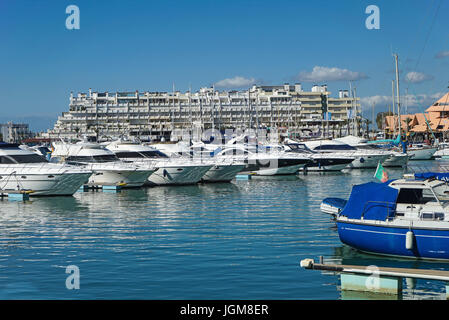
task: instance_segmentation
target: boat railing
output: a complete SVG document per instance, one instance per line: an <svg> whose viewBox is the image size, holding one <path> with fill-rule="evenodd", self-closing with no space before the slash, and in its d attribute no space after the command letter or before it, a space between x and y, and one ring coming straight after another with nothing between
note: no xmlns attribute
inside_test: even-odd
<svg viewBox="0 0 449 320"><path fill-rule="evenodd" d="M386 219L385 221L394 217L391 216L392 213L395 213L396 209L395 210L396 205L397 204L393 202L381 201L367 201L364 206L361 216L361 219L363 219L366 212L374 206L367 206L370 204L375 204L375 205L380 207L384 206L387 210L387 214Z"/></svg>

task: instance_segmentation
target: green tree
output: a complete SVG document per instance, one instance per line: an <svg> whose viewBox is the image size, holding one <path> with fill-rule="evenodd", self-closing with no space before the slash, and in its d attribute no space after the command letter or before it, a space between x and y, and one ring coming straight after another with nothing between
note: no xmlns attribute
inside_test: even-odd
<svg viewBox="0 0 449 320"><path fill-rule="evenodd" d="M391 116L394 114L390 111L388 112L381 112L377 113L376 120L377 127L380 129L384 128L383 127L384 122L383 122L386 116Z"/></svg>

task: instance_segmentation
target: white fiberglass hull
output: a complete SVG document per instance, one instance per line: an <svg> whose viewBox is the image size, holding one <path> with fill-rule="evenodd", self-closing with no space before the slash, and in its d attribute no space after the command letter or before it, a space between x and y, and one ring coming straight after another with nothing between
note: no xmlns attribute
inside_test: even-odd
<svg viewBox="0 0 449 320"><path fill-rule="evenodd" d="M132 171L128 170L122 170L124 171L116 170L113 171L109 170L95 170L95 171L90 178L88 183L95 186L110 185L116 185L121 184L125 187L139 187L144 185L154 170L136 170Z"/></svg>
<svg viewBox="0 0 449 320"><path fill-rule="evenodd" d="M83 184L87 182L92 173L91 172L61 173L35 173L27 171L19 171L15 174L11 174L0 169L0 188L3 190L32 190L31 196L54 196L58 195L62 196L67 195L73 195Z"/></svg>
<svg viewBox="0 0 449 320"><path fill-rule="evenodd" d="M426 148L422 149L412 149L407 151L407 152L410 156L410 160L430 160L436 152L437 150L437 148Z"/></svg>
<svg viewBox="0 0 449 320"><path fill-rule="evenodd" d="M251 171L250 174L252 174L262 176L286 175L292 175L297 173L300 169L304 168L305 164L300 164L302 165L297 165L281 167L273 168L262 169L255 171Z"/></svg>
<svg viewBox="0 0 449 320"><path fill-rule="evenodd" d="M308 166L305 168L304 168L300 170L305 170L309 172L317 172L336 171L340 171L346 168L347 168L348 164L335 164L337 165L332 165L314 166L310 167Z"/></svg>
<svg viewBox="0 0 449 320"><path fill-rule="evenodd" d="M449 156L449 149L447 148L439 150L434 153L433 157L438 158L448 158Z"/></svg>
<svg viewBox="0 0 449 320"><path fill-rule="evenodd" d="M156 185L184 185L195 184L199 182L206 173L212 166L208 165L200 166L193 166L168 166L159 168L150 176L148 180L149 184Z"/></svg>
<svg viewBox="0 0 449 320"><path fill-rule="evenodd" d="M361 156L356 156L356 157L346 168L355 169L376 168L378 165L378 163L383 161L389 157L389 155L365 155Z"/></svg>
<svg viewBox="0 0 449 320"><path fill-rule="evenodd" d="M410 157L406 154L400 154L396 155L393 155L389 158L383 161L382 165L385 167L403 167L407 165Z"/></svg>
<svg viewBox="0 0 449 320"><path fill-rule="evenodd" d="M235 178L235 176L245 168L245 164L226 164L222 165L215 165L210 169L206 173L202 178L203 181L210 182L228 182Z"/></svg>

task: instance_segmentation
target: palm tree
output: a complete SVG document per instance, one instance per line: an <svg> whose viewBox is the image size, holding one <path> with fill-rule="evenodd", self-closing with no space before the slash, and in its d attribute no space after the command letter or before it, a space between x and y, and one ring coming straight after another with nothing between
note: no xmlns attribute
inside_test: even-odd
<svg viewBox="0 0 449 320"><path fill-rule="evenodd" d="M372 121L368 120L370 119L365 119L365 122L364 120L366 127L366 134L368 138L369 136L369 130L370 132L369 128L369 125L372 124Z"/></svg>

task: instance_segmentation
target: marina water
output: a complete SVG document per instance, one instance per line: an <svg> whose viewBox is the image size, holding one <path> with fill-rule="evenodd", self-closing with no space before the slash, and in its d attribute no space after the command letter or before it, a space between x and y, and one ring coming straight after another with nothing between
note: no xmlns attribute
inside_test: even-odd
<svg viewBox="0 0 449 320"><path fill-rule="evenodd" d="M366 294L356 296L340 291L339 275L301 269L298 264L301 259L323 257L327 261L336 263L449 270L447 263L392 259L360 253L343 245L339 240L335 224L319 209L322 199L332 196L347 198L353 185L373 181L374 169L336 173L256 178L246 181L188 186L146 188L123 190L119 193L93 192L76 193L73 197L32 198L25 202L0 201L0 299L327 299L370 299ZM414 289L405 286L404 299L443 299L445 286L438 282L418 280ZM71 290L66 288L66 268L71 265L78 266L80 275L80 288ZM442 160L409 163L419 170L439 170L449 162ZM400 178L405 169L388 169L390 178Z"/></svg>

